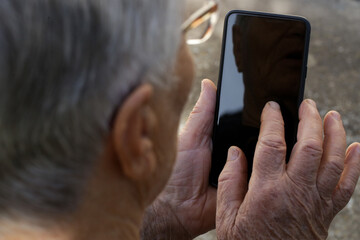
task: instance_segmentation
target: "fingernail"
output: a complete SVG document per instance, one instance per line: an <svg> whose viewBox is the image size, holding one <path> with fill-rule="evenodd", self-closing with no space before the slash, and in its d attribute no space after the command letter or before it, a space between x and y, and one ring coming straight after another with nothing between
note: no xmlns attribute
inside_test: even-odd
<svg viewBox="0 0 360 240"><path fill-rule="evenodd" d="M280 108L279 104L273 101L269 101L268 103L270 106L272 108L276 110L279 110Z"/></svg>
<svg viewBox="0 0 360 240"><path fill-rule="evenodd" d="M203 91L204 87L204 81L206 80L202 80L201 83L201 93Z"/></svg>
<svg viewBox="0 0 360 240"><path fill-rule="evenodd" d="M356 149L355 150L358 155L360 155L360 144L358 144L360 143L356 144Z"/></svg>
<svg viewBox="0 0 360 240"><path fill-rule="evenodd" d="M315 101L314 101L311 99L306 99L306 102L315 107L316 107L316 105Z"/></svg>
<svg viewBox="0 0 360 240"><path fill-rule="evenodd" d="M333 111L331 114L334 119L338 121L341 121L341 116L337 111Z"/></svg>
<svg viewBox="0 0 360 240"><path fill-rule="evenodd" d="M235 147L231 147L230 150L230 156L229 160L233 161L237 159L238 159L238 158L240 154L237 148Z"/></svg>

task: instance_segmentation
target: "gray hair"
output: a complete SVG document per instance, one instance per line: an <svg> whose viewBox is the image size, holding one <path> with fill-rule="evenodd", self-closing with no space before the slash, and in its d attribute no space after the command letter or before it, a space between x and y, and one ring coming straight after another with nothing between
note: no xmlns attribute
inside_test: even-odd
<svg viewBox="0 0 360 240"><path fill-rule="evenodd" d="M103 148L104 139L108 134L110 121L112 113L130 91L144 79L159 87L168 85L179 44L180 34L180 13L177 0L7 0L0 0L0 7L0 215L16 214L53 218L72 212L76 209L84 182Z"/></svg>

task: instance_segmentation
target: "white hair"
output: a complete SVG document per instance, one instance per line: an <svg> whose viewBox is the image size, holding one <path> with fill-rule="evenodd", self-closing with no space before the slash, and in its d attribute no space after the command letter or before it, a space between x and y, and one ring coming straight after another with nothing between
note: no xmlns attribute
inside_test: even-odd
<svg viewBox="0 0 360 240"><path fill-rule="evenodd" d="M178 0L19 0L0 0L0 207L1 215L13 212L36 216L53 218L74 211L86 178L103 147L104 139L108 134L112 114L129 92L142 81L146 80L159 87L167 86L171 80L172 70L179 45L181 12Z"/></svg>

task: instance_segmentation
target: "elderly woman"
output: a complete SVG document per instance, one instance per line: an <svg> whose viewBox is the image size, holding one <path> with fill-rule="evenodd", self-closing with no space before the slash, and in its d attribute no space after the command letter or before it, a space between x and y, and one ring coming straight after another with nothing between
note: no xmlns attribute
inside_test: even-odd
<svg viewBox="0 0 360 240"><path fill-rule="evenodd" d="M298 139L288 165L285 164L284 126L278 104L271 102L263 109L261 130L254 158L254 170L252 180L247 185L246 160L241 150L235 147L230 147L227 164L220 177L218 191L208 186L211 150L211 134L216 88L208 79L204 81L201 95L196 106L178 140L177 131L180 115L191 85L193 76L193 64L180 29L182 2L177 0L0 0L0 233L1 239L137 239L141 236L150 239L190 239L217 226L218 239L325 239L332 219L348 202L354 190L360 171L360 146L356 142L346 150L345 132L338 112L328 112L323 124L314 102L310 100L304 101L299 112L300 120ZM175 160L176 164L169 182Z"/></svg>

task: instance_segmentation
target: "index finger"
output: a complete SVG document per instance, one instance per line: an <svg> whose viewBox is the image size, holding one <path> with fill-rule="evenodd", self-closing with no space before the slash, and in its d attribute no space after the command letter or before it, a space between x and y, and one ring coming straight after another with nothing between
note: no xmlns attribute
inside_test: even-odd
<svg viewBox="0 0 360 240"><path fill-rule="evenodd" d="M256 147L254 157L253 176L256 178L276 179L280 177L283 173L285 168L286 148L284 133L284 123L280 109L280 107L277 103L273 102L268 102L265 106L262 113L261 118L261 123L259 137Z"/></svg>
<svg viewBox="0 0 360 240"><path fill-rule="evenodd" d="M294 147L291 154L290 160L288 164L287 173L290 179L291 179L296 183L303 183L309 185L316 184L317 174L323 151L323 131L322 120L316 106L314 101L307 99L302 102L299 111L299 120L300 118L298 129L297 142Z"/></svg>

